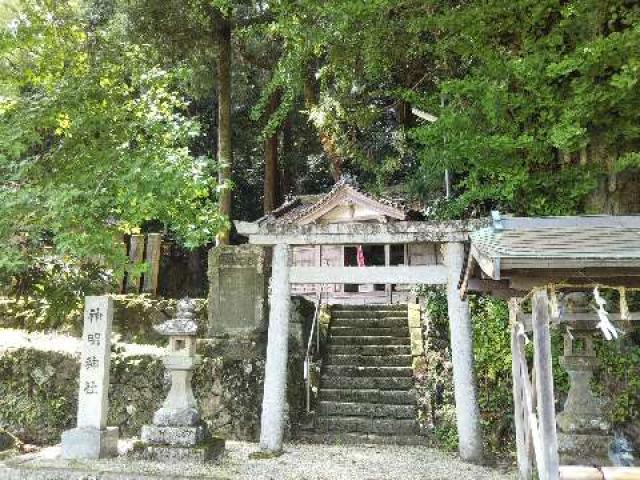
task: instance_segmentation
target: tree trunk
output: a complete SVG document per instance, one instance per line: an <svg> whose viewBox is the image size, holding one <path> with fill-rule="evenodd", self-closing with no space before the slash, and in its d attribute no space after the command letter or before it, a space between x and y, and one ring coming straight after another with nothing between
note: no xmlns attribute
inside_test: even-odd
<svg viewBox="0 0 640 480"><path fill-rule="evenodd" d="M217 60L218 104L218 147L219 185L228 184L231 178L233 160L232 155L231 103L231 27L230 20L222 15L218 16L217 40L218 56ZM231 189L229 187L222 189L219 199L219 213L230 219L231 211ZM219 233L217 237L217 244L228 244L230 233L226 230Z"/></svg>
<svg viewBox="0 0 640 480"><path fill-rule="evenodd" d="M597 189L586 198L585 209L588 213L595 213L616 215L635 214L640 213L640 172L633 170L618 172L614 169L615 161L619 154L612 147L606 148L602 141L594 137L589 147L580 152L580 165L596 165L602 168L603 174L599 179Z"/></svg>
<svg viewBox="0 0 640 480"><path fill-rule="evenodd" d="M321 125L316 125L318 132L321 145L330 162L330 171L334 181L338 181L342 174L342 159L337 152L337 147L332 134L324 130ZM311 74L308 74L305 79L304 90L305 105L309 109L318 105L318 101L317 82Z"/></svg>
<svg viewBox="0 0 640 480"><path fill-rule="evenodd" d="M278 157L278 130L276 129L264 142L265 163L264 170L264 184L263 207L264 213L268 214L278 206L280 179ZM273 94L271 98L267 112L267 121L277 109L279 104L279 95Z"/></svg>
<svg viewBox="0 0 640 480"><path fill-rule="evenodd" d="M284 122L283 129L282 149L280 157L281 157L282 170L281 183L281 195L285 196L293 193L294 187L294 178L296 167L293 152L293 136L291 120L290 118Z"/></svg>

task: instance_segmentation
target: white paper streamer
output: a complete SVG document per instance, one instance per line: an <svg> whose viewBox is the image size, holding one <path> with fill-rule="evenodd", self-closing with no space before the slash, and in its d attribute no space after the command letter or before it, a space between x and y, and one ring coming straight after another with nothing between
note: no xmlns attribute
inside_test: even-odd
<svg viewBox="0 0 640 480"><path fill-rule="evenodd" d="M607 341L618 338L618 332L614 325L610 321L607 312L604 307L606 304L606 300L601 297L597 286L593 290L594 299L599 308L596 311L599 317L599 321L596 326L602 331L603 335Z"/></svg>

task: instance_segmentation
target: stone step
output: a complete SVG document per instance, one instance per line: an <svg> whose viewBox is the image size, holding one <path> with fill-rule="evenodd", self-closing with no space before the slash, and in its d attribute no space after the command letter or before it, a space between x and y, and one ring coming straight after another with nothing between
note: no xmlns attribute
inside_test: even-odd
<svg viewBox="0 0 640 480"><path fill-rule="evenodd" d="M407 337L379 336L339 336L335 337L333 335L330 339L330 343L333 345L367 345L371 346L394 345L410 345L410 339Z"/></svg>
<svg viewBox="0 0 640 480"><path fill-rule="evenodd" d="M403 312L391 310L363 311L333 311L332 309L331 316L332 321L335 319L358 319L375 318L379 319L390 318L407 318L407 312Z"/></svg>
<svg viewBox="0 0 640 480"><path fill-rule="evenodd" d="M378 311L382 310L397 311L407 311L408 307L406 304L387 304L355 305L357 304L350 305L346 304L344 305L336 304L332 306L332 311Z"/></svg>
<svg viewBox="0 0 640 480"><path fill-rule="evenodd" d="M404 405L382 404L370 403L348 402L320 401L317 408L317 413L322 416L357 416L394 418L399 419L404 419L408 418L412 419L416 419L416 408L412 405Z"/></svg>
<svg viewBox="0 0 640 480"><path fill-rule="evenodd" d="M346 354L332 354L327 357L327 365L341 365L364 366L399 366L408 367L412 366L412 355L390 355L386 356L380 355L368 355Z"/></svg>
<svg viewBox="0 0 640 480"><path fill-rule="evenodd" d="M364 445L368 444L387 445L400 445L431 446L430 439L427 437L416 435L381 435L357 433L304 433L295 440L305 443L318 444L351 445Z"/></svg>
<svg viewBox="0 0 640 480"><path fill-rule="evenodd" d="M346 377L413 377L413 370L411 367L393 366L365 366L343 365L328 365L323 370L323 375L329 376Z"/></svg>
<svg viewBox="0 0 640 480"><path fill-rule="evenodd" d="M384 318L331 318L331 328L340 327L385 327L389 328L396 327L408 327L408 321L407 317L388 317Z"/></svg>
<svg viewBox="0 0 640 480"><path fill-rule="evenodd" d="M328 376L322 375L320 385L321 389L326 388L370 389L391 390L410 390L413 386L413 379L410 377L363 377L341 376Z"/></svg>
<svg viewBox="0 0 640 480"><path fill-rule="evenodd" d="M408 325L401 327L375 327L353 326L338 326L332 325L330 331L332 337L347 336L356 336L360 335L365 336L381 336L404 337L409 338L409 330Z"/></svg>
<svg viewBox="0 0 640 480"><path fill-rule="evenodd" d="M416 405L415 391L411 390L390 390L368 389L328 388L321 388L319 394L320 401L354 402L358 402L382 404L391 404L396 405L400 404L407 405Z"/></svg>
<svg viewBox="0 0 640 480"><path fill-rule="evenodd" d="M320 433L360 433L386 435L392 434L409 435L414 435L418 433L418 427L416 419L388 419L384 418L325 416L318 416L316 420L316 431Z"/></svg>
<svg viewBox="0 0 640 480"><path fill-rule="evenodd" d="M411 349L410 345L341 345L331 344L326 348L330 358L332 355L343 354L369 356L384 356L407 355L411 355Z"/></svg>

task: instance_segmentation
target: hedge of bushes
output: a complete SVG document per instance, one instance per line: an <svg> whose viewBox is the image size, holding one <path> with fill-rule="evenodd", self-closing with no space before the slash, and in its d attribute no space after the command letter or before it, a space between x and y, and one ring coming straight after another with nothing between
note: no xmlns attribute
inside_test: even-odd
<svg viewBox="0 0 640 480"><path fill-rule="evenodd" d="M505 301L473 295L470 299L474 338L474 353L484 442L487 452L496 456L511 455L515 451L511 370L510 336L508 310ZM419 377L422 393L421 421L432 431L434 439L439 446L453 450L457 448L457 442L446 296L441 289L427 289L420 292L426 298L425 329L426 351L425 364ZM600 392L606 400L605 413L615 429L623 432L635 445L636 449L640 451L640 331L629 326L625 334L616 342L597 341L597 355L602 365L595 375L594 389ZM561 411L569 387L567 374L560 365L558 358L562 354L564 329L552 329L552 347L554 382L556 398L556 411ZM640 307L634 302L632 311ZM529 346L528 356L532 359L532 352ZM612 300L612 309L617 307Z"/></svg>

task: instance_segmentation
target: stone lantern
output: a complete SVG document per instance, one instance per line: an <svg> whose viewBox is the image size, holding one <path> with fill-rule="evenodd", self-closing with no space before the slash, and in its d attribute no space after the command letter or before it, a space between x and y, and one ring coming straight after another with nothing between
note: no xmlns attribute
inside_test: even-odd
<svg viewBox="0 0 640 480"><path fill-rule="evenodd" d="M157 332L169 337L168 354L163 358L163 362L171 378L171 388L161 408L154 413L152 425L145 425L142 429L142 439L146 444L146 458L169 461L182 460L204 462L212 460L224 450L224 439L210 437L204 422L201 420L191 383L194 368L200 364L201 359L196 353L196 337L198 326L194 319L194 305L192 300L185 298L178 302L176 317L154 327Z"/></svg>
<svg viewBox="0 0 640 480"><path fill-rule="evenodd" d="M595 354L594 344L595 320L585 320L593 315L586 315L589 311L584 294L574 293L565 296L566 314L566 321L571 330L564 335L564 352L559 361L568 374L570 386L562 413L557 414L559 452L562 464L593 464L602 465L608 463L608 451L611 440L610 426L603 416L602 407L605 401L593 393L591 386L594 370L599 364Z"/></svg>

